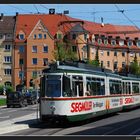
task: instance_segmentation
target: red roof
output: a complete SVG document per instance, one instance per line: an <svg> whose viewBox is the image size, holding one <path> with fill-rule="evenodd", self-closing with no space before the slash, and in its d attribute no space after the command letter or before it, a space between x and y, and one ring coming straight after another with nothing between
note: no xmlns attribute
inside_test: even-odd
<svg viewBox="0 0 140 140"><path fill-rule="evenodd" d="M52 36L54 36L59 29L63 32L65 33L71 29L76 23L75 24L71 23L65 23L61 25L63 26L57 26L61 23L59 22L68 21L72 21L76 20L80 21L84 21L84 28L90 32L92 34L96 34L115 37L118 36L120 36L120 38L125 39L126 37L130 37L130 39L134 39L136 37L140 38L140 31L137 27L133 26L126 26L118 25L106 24L102 27L100 23L98 23L76 19L70 17L65 15L53 14L55 15L45 14L35 14L37 15L30 14L20 15L17 16L16 27L16 36L17 36L20 30L24 31L26 35L27 38L39 20L41 20L46 27L48 29ZM130 33L127 31L133 32L135 33ZM17 42L17 39L16 40Z"/></svg>
<svg viewBox="0 0 140 140"><path fill-rule="evenodd" d="M20 30L22 30L25 34L27 38L39 20L41 20L46 27L48 29L52 36L54 36L58 30L63 28L64 32L65 31L69 30L72 26L72 24L65 24L65 26L61 27L60 25L58 28L58 24L62 21L71 20L76 20L74 19L64 15L59 15L41 14L33 15L27 14L29 15L24 14L26 15L19 15L17 16L16 25L16 36L18 35Z"/></svg>

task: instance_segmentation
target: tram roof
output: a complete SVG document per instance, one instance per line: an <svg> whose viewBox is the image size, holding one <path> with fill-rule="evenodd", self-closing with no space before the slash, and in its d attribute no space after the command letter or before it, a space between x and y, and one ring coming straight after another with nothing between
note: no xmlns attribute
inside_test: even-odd
<svg viewBox="0 0 140 140"><path fill-rule="evenodd" d="M111 72L110 70L98 68L97 66L97 68L92 66L80 64L79 66L62 65L59 65L55 68L53 69L49 68L42 71L45 73L60 73L65 72L76 73L91 74L102 76L106 76L110 77L121 78L121 76L117 74Z"/></svg>
<svg viewBox="0 0 140 140"><path fill-rule="evenodd" d="M138 77L133 75L129 75L127 76L122 76L122 80L128 80L139 81L140 83L140 77Z"/></svg>

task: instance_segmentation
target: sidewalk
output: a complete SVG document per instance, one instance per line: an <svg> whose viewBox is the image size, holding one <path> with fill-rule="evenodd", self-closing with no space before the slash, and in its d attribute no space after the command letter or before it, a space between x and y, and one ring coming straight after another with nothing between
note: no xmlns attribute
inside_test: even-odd
<svg viewBox="0 0 140 140"><path fill-rule="evenodd" d="M0 122L0 135L7 133L8 133L12 132L26 129L30 128L29 126L33 124L34 124L38 123L37 116L37 114L35 113L34 113L24 116L18 118L12 119L5 121Z"/></svg>

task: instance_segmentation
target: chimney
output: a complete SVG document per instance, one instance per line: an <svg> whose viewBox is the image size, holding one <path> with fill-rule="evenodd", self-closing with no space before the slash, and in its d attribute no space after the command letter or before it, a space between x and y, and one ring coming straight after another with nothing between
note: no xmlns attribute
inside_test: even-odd
<svg viewBox="0 0 140 140"><path fill-rule="evenodd" d="M101 27L104 27L103 18L102 16L101 19Z"/></svg>
<svg viewBox="0 0 140 140"><path fill-rule="evenodd" d="M49 9L49 14L55 14L55 10L56 9L53 8Z"/></svg>
<svg viewBox="0 0 140 140"><path fill-rule="evenodd" d="M65 14L69 14L69 10L65 10L64 13Z"/></svg>
<svg viewBox="0 0 140 140"><path fill-rule="evenodd" d="M16 16L18 16L18 12L16 12Z"/></svg>
<svg viewBox="0 0 140 140"><path fill-rule="evenodd" d="M3 18L4 14L2 13L1 12L0 21L3 21Z"/></svg>

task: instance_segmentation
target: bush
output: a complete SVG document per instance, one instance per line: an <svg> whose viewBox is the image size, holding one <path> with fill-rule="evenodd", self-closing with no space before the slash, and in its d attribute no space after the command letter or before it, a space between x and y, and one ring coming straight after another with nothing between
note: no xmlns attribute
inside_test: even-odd
<svg viewBox="0 0 140 140"><path fill-rule="evenodd" d="M6 87L6 93L13 92L14 90L14 88L10 86L6 86L5 89Z"/></svg>
<svg viewBox="0 0 140 140"><path fill-rule="evenodd" d="M4 85L0 85L0 94L3 94L3 91Z"/></svg>

